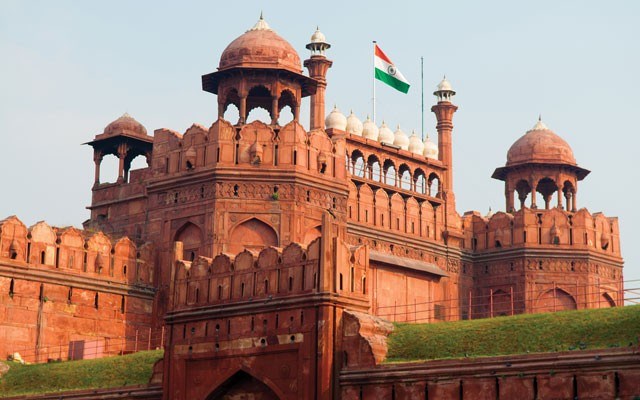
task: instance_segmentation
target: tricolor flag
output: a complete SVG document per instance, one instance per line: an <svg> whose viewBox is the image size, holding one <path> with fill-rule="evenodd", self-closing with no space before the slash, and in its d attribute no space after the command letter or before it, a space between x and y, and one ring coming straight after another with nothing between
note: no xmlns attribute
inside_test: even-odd
<svg viewBox="0 0 640 400"><path fill-rule="evenodd" d="M374 56L375 78L404 93L408 92L410 85L406 78L402 74L395 66L394 64L379 47L376 43L374 46Z"/></svg>

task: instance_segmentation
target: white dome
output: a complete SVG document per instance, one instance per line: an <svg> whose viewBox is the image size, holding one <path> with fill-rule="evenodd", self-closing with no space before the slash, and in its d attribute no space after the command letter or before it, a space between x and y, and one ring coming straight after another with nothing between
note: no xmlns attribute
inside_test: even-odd
<svg viewBox="0 0 640 400"><path fill-rule="evenodd" d="M413 131L411 136L409 138L409 143L408 150L413 153L421 155L423 155L425 145L420 138L416 135L415 131Z"/></svg>
<svg viewBox="0 0 640 400"><path fill-rule="evenodd" d="M363 132L363 124L351 110L350 114L347 118L346 130L347 132L355 135L362 136Z"/></svg>
<svg viewBox="0 0 640 400"><path fill-rule="evenodd" d="M378 141L382 143L389 144L393 144L395 139L394 134L383 121L379 129Z"/></svg>
<svg viewBox="0 0 640 400"><path fill-rule="evenodd" d="M428 134L424 143L424 151L423 153L425 157L437 160L439 155L438 145L429 139L429 138Z"/></svg>
<svg viewBox="0 0 640 400"><path fill-rule="evenodd" d="M325 122L326 129L335 129L345 131L347 124L347 119L337 108L335 105L330 114L326 117Z"/></svg>
<svg viewBox="0 0 640 400"><path fill-rule="evenodd" d="M376 124L367 116L367 119L364 121L363 125L362 136L368 139L374 140L378 140L379 130Z"/></svg>
<svg viewBox="0 0 640 400"><path fill-rule="evenodd" d="M311 37L311 42L314 43L322 43L326 42L326 38L324 34L317 28L313 35Z"/></svg>
<svg viewBox="0 0 640 400"><path fill-rule="evenodd" d="M409 139L407 135L401 130L399 124L394 134L394 139L393 144L400 147L400 148L404 150L408 150L409 143Z"/></svg>
<svg viewBox="0 0 640 400"><path fill-rule="evenodd" d="M446 78L446 75L439 84L438 83L437 90L438 91L453 91L452 87L450 83Z"/></svg>

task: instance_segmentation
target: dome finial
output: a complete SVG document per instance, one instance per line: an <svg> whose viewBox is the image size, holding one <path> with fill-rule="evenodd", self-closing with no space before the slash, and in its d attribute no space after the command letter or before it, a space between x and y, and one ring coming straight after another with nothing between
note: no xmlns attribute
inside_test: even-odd
<svg viewBox="0 0 640 400"><path fill-rule="evenodd" d="M270 26L268 24L264 19L263 14L263 12L261 11L259 20L257 22L249 31L269 30L271 30Z"/></svg>
<svg viewBox="0 0 640 400"><path fill-rule="evenodd" d="M541 118L541 114L540 114L537 122L531 130L548 130L549 128L543 123Z"/></svg>

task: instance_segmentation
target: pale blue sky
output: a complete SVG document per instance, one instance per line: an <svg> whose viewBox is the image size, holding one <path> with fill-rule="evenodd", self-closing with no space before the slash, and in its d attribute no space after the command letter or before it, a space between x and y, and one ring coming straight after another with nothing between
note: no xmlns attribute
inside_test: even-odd
<svg viewBox="0 0 640 400"><path fill-rule="evenodd" d="M245 1L241 2L73 1L1 1L0 6L0 169L2 174L0 218L16 213L27 225L43 219L55 225L80 225L87 217L93 173L92 151L84 144L126 110L151 131L164 127L184 132L194 121L209 126L216 117L216 97L201 90L201 75L214 71L225 46L255 23L262 9L269 25L294 46L303 60L309 55L304 46L318 24L333 47L326 53L335 64L328 74L327 102L347 112L351 109L363 119L371 110L371 40L376 40L413 85L407 96L378 85L377 118L408 132L420 128L419 56L425 56L425 90L429 95L444 73L457 91L454 139L455 187L459 211L504 209L503 184L490 178L494 168L505 164L508 147L533 126L540 112L546 124L570 143L579 164L593 172L579 185L578 206L620 218L626 279L640 279L640 228L640 212L637 206L639 169L633 164L640 146L638 123L640 76L640 1L577 1L305 2ZM434 135L435 117L429 112L426 117L427 131ZM432 95L425 97L427 110L433 102Z"/></svg>

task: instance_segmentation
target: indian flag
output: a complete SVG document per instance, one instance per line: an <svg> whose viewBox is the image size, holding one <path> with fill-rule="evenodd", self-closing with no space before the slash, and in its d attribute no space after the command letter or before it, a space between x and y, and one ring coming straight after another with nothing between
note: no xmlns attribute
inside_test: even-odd
<svg viewBox="0 0 640 400"><path fill-rule="evenodd" d="M394 64L380 48L375 43L374 48L374 56L375 78L385 83L399 91L404 93L408 92L410 85L406 78L402 74L395 66Z"/></svg>

